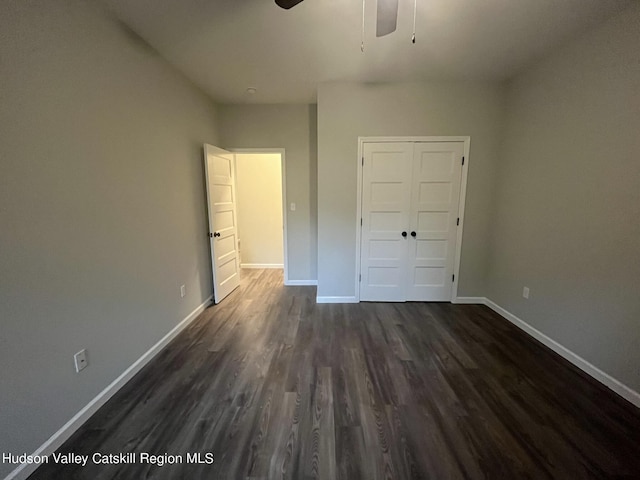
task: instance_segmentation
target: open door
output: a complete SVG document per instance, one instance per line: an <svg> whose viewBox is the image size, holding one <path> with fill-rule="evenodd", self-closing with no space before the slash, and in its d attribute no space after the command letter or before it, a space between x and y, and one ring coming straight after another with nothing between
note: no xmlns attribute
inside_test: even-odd
<svg viewBox="0 0 640 480"><path fill-rule="evenodd" d="M230 152L217 147L204 144L204 156L209 222L209 232L213 274L214 300L217 304L239 285L239 262L237 248L237 228L236 201L234 181L234 155Z"/></svg>

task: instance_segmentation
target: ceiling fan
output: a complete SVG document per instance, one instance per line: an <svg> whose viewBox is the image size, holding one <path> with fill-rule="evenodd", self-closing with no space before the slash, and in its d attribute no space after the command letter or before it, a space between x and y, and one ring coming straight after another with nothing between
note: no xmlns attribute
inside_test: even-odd
<svg viewBox="0 0 640 480"><path fill-rule="evenodd" d="M382 37L395 31L397 27L398 0L377 0L376 31L376 37ZM304 1L302 0L275 0L275 3L283 9L289 9Z"/></svg>

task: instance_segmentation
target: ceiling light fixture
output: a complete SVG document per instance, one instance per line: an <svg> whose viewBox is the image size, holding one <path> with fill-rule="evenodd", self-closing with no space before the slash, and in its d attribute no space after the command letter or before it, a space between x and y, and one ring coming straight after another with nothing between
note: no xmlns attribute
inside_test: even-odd
<svg viewBox="0 0 640 480"><path fill-rule="evenodd" d="M255 87L249 87L246 89L246 93L250 95L252 95L256 94L257 90Z"/></svg>

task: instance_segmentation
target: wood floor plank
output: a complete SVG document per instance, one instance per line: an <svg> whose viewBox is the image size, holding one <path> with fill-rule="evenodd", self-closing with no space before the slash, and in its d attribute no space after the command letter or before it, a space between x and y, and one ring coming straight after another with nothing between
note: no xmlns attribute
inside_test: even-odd
<svg viewBox="0 0 640 480"><path fill-rule="evenodd" d="M368 474L369 458L364 443L364 439L361 427L357 426L348 426L344 427L336 427L336 453L337 473L336 478L343 480L366 480L371 477Z"/></svg>
<svg viewBox="0 0 640 480"><path fill-rule="evenodd" d="M241 285L220 304L208 308L60 447L59 453L136 453L139 460L132 464L42 465L30 479L223 479L492 479L515 478L552 479L640 479L640 411L484 306L437 303L316 305L314 287L284 287L279 270L243 270ZM160 466L139 461L141 453L182 456L184 462ZM214 454L214 463L186 463L186 453Z"/></svg>

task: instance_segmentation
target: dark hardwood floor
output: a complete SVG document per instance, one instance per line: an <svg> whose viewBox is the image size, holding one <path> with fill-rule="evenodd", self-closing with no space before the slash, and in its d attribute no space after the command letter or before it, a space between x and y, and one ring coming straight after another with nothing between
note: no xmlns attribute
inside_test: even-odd
<svg viewBox="0 0 640 480"><path fill-rule="evenodd" d="M314 287L283 287L281 270L245 270L242 285L219 305L210 307L87 422L59 451L88 455L137 452L137 462L129 464L67 466L51 463L41 466L30 479L308 479L481 479L577 479L640 478L640 411L483 306L439 303L316 305ZM141 453L180 455L185 463L160 466L139 461ZM214 464L187 463L186 453L214 453Z"/></svg>

